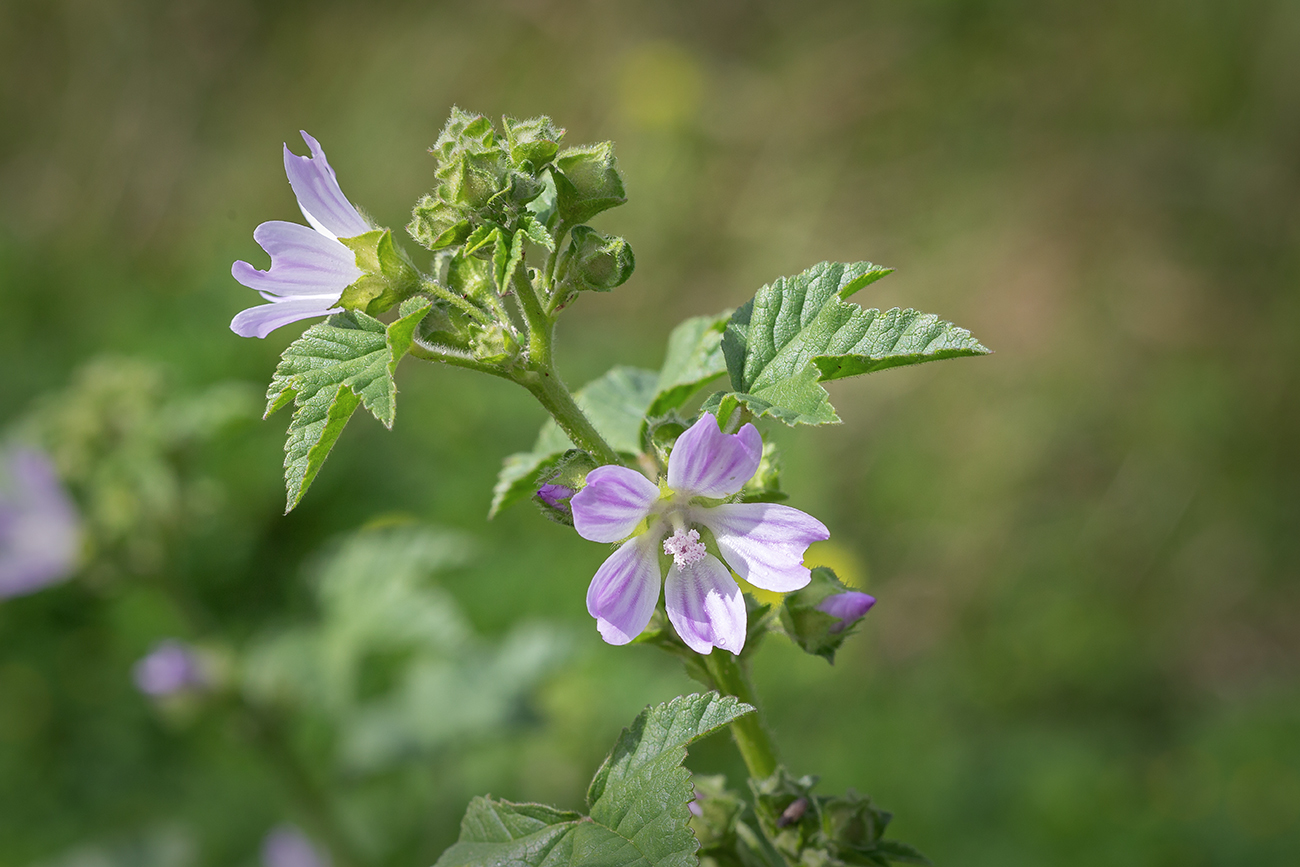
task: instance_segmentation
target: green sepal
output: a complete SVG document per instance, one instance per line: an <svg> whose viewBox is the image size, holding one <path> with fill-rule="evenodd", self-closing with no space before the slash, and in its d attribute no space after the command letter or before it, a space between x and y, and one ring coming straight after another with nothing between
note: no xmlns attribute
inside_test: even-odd
<svg viewBox="0 0 1300 867"><path fill-rule="evenodd" d="M695 802L701 815L693 815L689 824L700 845L700 857L730 852L736 847L735 825L746 807L746 803L726 787L726 777L721 775L706 776L696 775L692 780L695 791Z"/></svg>
<svg viewBox="0 0 1300 867"><path fill-rule="evenodd" d="M566 149L557 155L552 173L557 194L556 209L560 218L568 227L585 223L598 214L626 202L626 194L611 142Z"/></svg>
<svg viewBox="0 0 1300 867"><path fill-rule="evenodd" d="M618 365L576 391L573 398L606 442L621 454L636 455L641 449L640 432L646 409L653 397L658 375L652 371ZM535 494L540 474L557 463L560 457L574 446L555 422L549 419L542 425L532 451L513 454L507 457L497 479L489 517L495 517L503 508Z"/></svg>
<svg viewBox="0 0 1300 867"><path fill-rule="evenodd" d="M534 804L517 804L488 797L475 798L467 810L458 842L442 854L434 867L499 867L506 864L533 867L575 867L598 864L608 867L696 867L698 843L691 831L688 804L693 797L690 774L682 765L688 745L754 710L734 698L713 693L684 696L643 711L629 728L625 729L588 788L588 816Z"/></svg>
<svg viewBox="0 0 1300 867"><path fill-rule="evenodd" d="M781 490L780 483L781 461L779 448L774 441L769 440L763 443L762 457L757 471L740 491L740 501L748 503L772 503L781 502L788 499L788 495Z"/></svg>
<svg viewBox="0 0 1300 867"><path fill-rule="evenodd" d="M338 306L377 315L408 298L420 289L420 278L417 271L395 245L390 229L382 229L338 240L354 252L357 267L364 272L363 276L343 291Z"/></svg>
<svg viewBox="0 0 1300 867"><path fill-rule="evenodd" d="M836 653L847 637L852 634L857 621L848 624L816 607L828 598L852 590L841 582L830 567L817 567L812 569L810 583L800 590L786 595L783 599L780 614L782 628L795 644L809 654L820 656L832 664Z"/></svg>
<svg viewBox="0 0 1300 867"><path fill-rule="evenodd" d="M556 276L558 292L588 291L609 291L626 282L635 270L635 258L631 247L623 238L605 235L587 226L577 226L572 229L570 242L557 266Z"/></svg>
<svg viewBox="0 0 1300 867"><path fill-rule="evenodd" d="M431 195L425 195L419 199L413 209L412 221L406 227L408 232L415 241L431 251L436 251L463 243L472 231L472 223L456 210Z"/></svg>
<svg viewBox="0 0 1300 867"><path fill-rule="evenodd" d="M350 416L359 404L390 429L396 416L394 370L413 342L415 329L432 306L427 298L417 297L404 302L400 317L388 326L360 311L345 311L311 327L285 350L267 392L266 418L292 400L297 408L289 425L284 467L287 492L286 514L296 506L316 476Z"/></svg>
<svg viewBox="0 0 1300 867"><path fill-rule="evenodd" d="M494 242L499 229L492 225L485 224L477 227L465 238L462 253L467 256L473 254L482 248Z"/></svg>
<svg viewBox="0 0 1300 867"><path fill-rule="evenodd" d="M736 402L758 416L771 416L789 424L819 424L839 421L821 382L895 367L951 358L988 354L989 350L972 337L968 331L917 310L867 310L846 300L858 290L892 271L863 261L851 264L821 263L794 277L783 278L763 287L752 300L734 312L721 342Z"/></svg>
<svg viewBox="0 0 1300 867"><path fill-rule="evenodd" d="M819 796L812 793L818 779L812 776L793 778L782 766L768 779L748 781L754 797L754 810L765 836L791 864L820 865L850 864L887 866L891 862L930 864L915 848L901 842L882 839L893 814L873 806L870 798L850 789L844 796Z"/></svg>

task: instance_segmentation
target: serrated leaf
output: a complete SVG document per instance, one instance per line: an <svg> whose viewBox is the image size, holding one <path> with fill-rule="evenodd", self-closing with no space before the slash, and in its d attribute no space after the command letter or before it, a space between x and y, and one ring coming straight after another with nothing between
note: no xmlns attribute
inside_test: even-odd
<svg viewBox="0 0 1300 867"><path fill-rule="evenodd" d="M595 776L588 793L590 817L532 804L517 804L488 798L475 798L467 811L458 842L444 853L435 867L498 867L505 864L538 867L574 867L596 863L606 867L695 867L697 842L690 829L688 803L694 798L689 773L682 765L687 745L754 710L733 698L712 693L685 696L643 711L620 739Z"/></svg>
<svg viewBox="0 0 1300 867"><path fill-rule="evenodd" d="M727 311L717 316L702 316L689 318L675 327L669 337L667 353L656 384L656 393L648 411L650 416L659 416L679 407L693 394L710 381L727 372L726 361L721 348L721 338L732 311Z"/></svg>
<svg viewBox="0 0 1300 867"><path fill-rule="evenodd" d="M481 225L468 235L464 243L463 254L467 256L472 254L485 245L494 241L499 232L495 227L488 225Z"/></svg>
<svg viewBox="0 0 1300 867"><path fill-rule="evenodd" d="M508 239L502 233L497 232L496 244L493 255L494 275L499 292L503 294L511 291L510 282L515 271L523 260L524 254L523 243L525 235L521 230L512 234Z"/></svg>
<svg viewBox="0 0 1300 867"><path fill-rule="evenodd" d="M555 241L538 219L527 213L520 219L519 226L529 240L538 245L553 251L555 247Z"/></svg>
<svg viewBox="0 0 1300 867"><path fill-rule="evenodd" d="M420 297L403 306L406 313L388 326L357 310L337 314L310 328L284 351L267 393L267 417L293 400L297 408L290 424L286 443L285 474L288 500L286 511L292 510L309 487L353 411L361 404L390 429L394 421L396 391L393 376L397 364L409 349L418 323L428 312L431 302Z"/></svg>
<svg viewBox="0 0 1300 867"><path fill-rule="evenodd" d="M896 309L885 312L860 307L846 300L850 295L892 271L869 263L821 263L795 276L764 286L750 302L735 311L721 342L737 401L790 424L819 424L838 420L827 394L818 383L883 369L949 358L988 354L988 350L965 330L930 314Z"/></svg>
<svg viewBox="0 0 1300 867"><path fill-rule="evenodd" d="M618 365L574 393L575 401L605 440L618 452L635 455L640 449L640 428L655 391L659 376L656 372ZM547 420L542 427L532 450L508 456L496 482L489 517L493 517L506 507L534 494L534 482L541 473L552 466L563 454L574 446L553 420Z"/></svg>

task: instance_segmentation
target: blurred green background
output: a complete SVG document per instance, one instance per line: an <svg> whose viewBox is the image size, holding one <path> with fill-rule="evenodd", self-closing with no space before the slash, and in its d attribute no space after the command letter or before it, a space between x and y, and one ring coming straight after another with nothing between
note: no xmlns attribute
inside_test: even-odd
<svg viewBox="0 0 1300 867"><path fill-rule="evenodd" d="M233 379L262 387L298 325L259 341L234 337L226 323L255 297L229 277L234 258L266 263L250 232L263 219L299 219L279 153L304 128L322 141L349 197L395 229L432 181L431 145L452 104L491 115L552 115L574 143L615 140L631 201L598 223L633 243L639 270L614 294L583 297L561 325L560 367L575 387L616 362L655 367L676 321L743 303L761 284L824 259L876 261L899 270L856 300L871 306L914 306L969 327L996 355L832 384L843 426L773 433L787 451L786 490L831 528L833 546L820 551L881 600L832 668L773 639L756 659L760 686L788 764L836 792L852 785L898 813L892 831L945 865L1286 865L1300 852L1300 465L1300 5L1284 0L757 2L486 0L475 4L112 0L5 0L0 26L0 413L11 420L105 352L159 362L182 392ZM548 621L570 638L571 659L497 735L453 739L424 766L433 805L397 864L431 864L476 792L576 807L602 753L641 707L695 687L653 649L604 647L583 607L586 584L606 551L522 507L484 521L500 458L530 446L543 412L511 384L405 361L396 430L355 419L298 511L282 518L282 418L246 422L186 459L223 494L219 519L201 517L166 570L214 615L226 642L249 640L314 610L300 565L338 535L394 511L468 534L476 553L440 580L477 632L500 637L521 621ZM0 603L0 867L52 862L74 848L174 824L191 830L201 865L254 864L261 834L290 815L274 783L223 723L168 722L132 689L129 666L161 636L187 633L186 621L126 569ZM692 751L693 769L740 774L731 744L716 736Z"/></svg>

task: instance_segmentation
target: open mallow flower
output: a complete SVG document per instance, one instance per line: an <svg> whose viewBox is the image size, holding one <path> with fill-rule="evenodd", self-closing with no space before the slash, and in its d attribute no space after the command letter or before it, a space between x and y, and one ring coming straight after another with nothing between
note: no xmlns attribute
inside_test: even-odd
<svg viewBox="0 0 1300 867"><path fill-rule="evenodd" d="M729 502L757 471L763 453L760 433L748 423L736 434L722 434L715 416L706 413L678 439L669 457L667 478L657 485L635 471L615 464L600 467L588 473L585 487L570 499L575 528L581 537L598 542L623 542L597 571L587 593L587 605L605 642L626 645L646 628L658 603L661 579L668 618L684 642L698 653L709 654L715 646L739 655L746 638L746 605L731 570L756 587L779 592L794 591L808 584L811 572L802 563L808 545L830 537L822 522L794 508L777 504ZM661 555L668 566L666 579L661 568Z"/></svg>
<svg viewBox="0 0 1300 867"><path fill-rule="evenodd" d="M257 291L269 303L241 311L231 322L231 329L240 336L264 338L274 329L301 320L340 312L338 305L344 290L364 275L357 265L355 253L338 239L357 237L373 229L341 191L334 172L318 142L304 131L302 135L311 152L311 157L296 156L284 145L285 171L302 212L310 226L282 221L263 222L254 231L254 238L271 257L271 268L264 272L243 261L234 262L231 273L238 282Z"/></svg>

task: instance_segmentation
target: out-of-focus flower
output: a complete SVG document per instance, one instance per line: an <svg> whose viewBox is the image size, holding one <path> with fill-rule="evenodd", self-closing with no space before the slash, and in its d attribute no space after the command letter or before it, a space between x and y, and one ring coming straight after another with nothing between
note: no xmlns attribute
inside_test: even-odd
<svg viewBox="0 0 1300 867"><path fill-rule="evenodd" d="M61 485L51 461L45 454L32 448L17 446L0 453L3 467L0 471L0 598L24 595L65 579L74 572L81 549L81 523L75 507Z"/></svg>
<svg viewBox="0 0 1300 867"><path fill-rule="evenodd" d="M876 602L874 597L858 591L849 591L829 596L816 606L817 609L838 619L838 623L830 628L830 633L839 633L865 615Z"/></svg>
<svg viewBox="0 0 1300 867"><path fill-rule="evenodd" d="M758 431L748 423L736 434L722 434L715 417L707 413L678 438L669 459L667 478L659 486L625 466L601 466L587 475L587 485L571 499L575 529L586 539L601 542L625 541L599 568L590 586L586 602L603 638L611 644L626 644L646 628L657 604L661 577L660 552L672 558L663 587L668 618L685 643L698 653L709 654L715 646L739 655L746 637L746 606L728 566L754 586L783 593L805 587L811 576L802 559L809 544L829 538L828 530L819 520L791 507L767 503L727 503L758 470L763 446ZM712 554L701 532L708 533L726 565Z"/></svg>
<svg viewBox="0 0 1300 867"><path fill-rule="evenodd" d="M338 240L362 235L373 229L340 190L335 174L318 142L303 130L302 135L311 152L311 157L299 157L284 146L285 170L301 210L311 227L282 221L263 222L254 230L254 238L272 258L270 271L260 271L245 261L236 261L231 273L238 282L259 292L270 304L247 309L234 316L230 328L240 336L261 338L285 324L341 311L336 306L346 288L364 275L356 263L356 253Z"/></svg>
<svg viewBox="0 0 1300 867"><path fill-rule="evenodd" d="M320 849L299 829L291 825L281 825L269 832L264 839L261 850L261 856L264 867L328 867L330 860L327 852Z"/></svg>
<svg viewBox="0 0 1300 867"><path fill-rule="evenodd" d="M149 654L137 661L133 669L133 676L136 686L142 693L152 696L168 696L184 691L200 690L210 685L211 679L203 660L192 646L174 639L167 639L156 644Z"/></svg>

